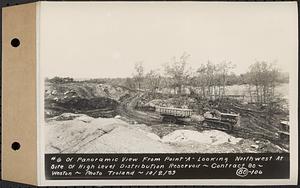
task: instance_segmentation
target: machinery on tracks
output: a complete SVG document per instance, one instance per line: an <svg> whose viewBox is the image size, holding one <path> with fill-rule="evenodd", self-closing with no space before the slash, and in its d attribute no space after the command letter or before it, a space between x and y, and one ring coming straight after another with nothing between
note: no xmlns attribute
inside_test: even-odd
<svg viewBox="0 0 300 188"><path fill-rule="evenodd" d="M222 113L216 110L214 110L207 112L204 116L204 121L202 121L202 125L216 129L218 129L228 131L232 131L235 127L239 127L240 125L240 115L238 114L226 113ZM162 107L156 106L154 110L162 116L162 121L169 123L176 123L189 122L191 121L191 117L194 113L191 109L187 109L168 107Z"/></svg>
<svg viewBox="0 0 300 188"><path fill-rule="evenodd" d="M212 110L204 114L204 120L203 125L206 126L211 127L222 130L231 131L235 128L240 126L240 116L239 114L227 113L222 113L216 110Z"/></svg>

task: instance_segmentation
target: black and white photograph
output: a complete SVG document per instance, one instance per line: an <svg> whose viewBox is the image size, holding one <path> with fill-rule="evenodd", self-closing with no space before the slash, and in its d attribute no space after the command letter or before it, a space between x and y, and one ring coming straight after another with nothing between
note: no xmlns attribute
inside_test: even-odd
<svg viewBox="0 0 300 188"><path fill-rule="evenodd" d="M251 154L282 154L289 155L292 149L298 124L295 120L295 111L291 111L291 105L296 105L297 87L297 48L297 6L293 3L233 3L207 2L133 3L73 3L60 4L50 3L41 4L41 20L39 41L40 49L40 91L42 111L42 150L47 154L93 154ZM243 177L247 175L239 175L237 170L237 177ZM102 175L84 172L89 175ZM214 159L227 163L220 158ZM115 172L119 175L125 175L120 172ZM127 176L133 175L126 172Z"/></svg>
<svg viewBox="0 0 300 188"><path fill-rule="evenodd" d="M257 10L255 15L244 12L250 8L237 9L230 7L217 14L212 11L198 10L180 5L182 11L178 12L167 5L154 9L154 5L149 5L131 12L129 6L123 6L126 13L110 11L109 6L106 10L93 8L90 13L93 24L86 22L84 17L75 23L68 21L73 15L63 17L57 25L61 29L51 34L56 38L47 38L45 42L54 43L60 41L61 45L47 50L47 60L44 65L49 73L45 80L45 90L46 152L54 153L240 153L289 152L289 136L290 132L289 113L289 65L296 62L296 57L292 56L294 46L290 45L295 37L295 30L291 30L292 20L286 19L289 14L283 11L279 12L273 11L267 12ZM82 26L88 36L77 31ZM74 31L68 36L70 28Z"/></svg>
<svg viewBox="0 0 300 188"><path fill-rule="evenodd" d="M147 152L178 153L198 153L289 152L289 144L288 73L282 71L273 64L263 61L257 61L250 65L248 71L240 74L234 73L235 65L227 60L217 64L209 60L204 64L199 64L199 68L189 69L189 64L193 55L184 54L179 57L171 57L169 64L162 64L162 70L148 70L144 67L148 64L141 61L134 64L128 63L127 67L120 70L129 73L127 77L121 77L113 72L117 67L112 67L112 77L78 79L71 77L62 77L56 76L45 80L45 115L47 138L46 152L61 153L120 153L143 153ZM98 69L99 75L104 75L109 70Z"/></svg>

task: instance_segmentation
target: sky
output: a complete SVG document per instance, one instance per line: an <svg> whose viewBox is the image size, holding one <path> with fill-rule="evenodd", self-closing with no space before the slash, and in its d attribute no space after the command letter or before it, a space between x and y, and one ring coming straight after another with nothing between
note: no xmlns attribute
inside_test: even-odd
<svg viewBox="0 0 300 188"><path fill-rule="evenodd" d="M250 65L256 61L276 62L279 68L285 72L294 71L294 65L298 63L297 50L298 45L297 30L297 10L296 3L282 2L278 3L223 3L219 2L211 3L182 2L170 3L124 3L82 2L42 2L39 20L39 55L40 67L45 76L49 77L60 76L68 76L76 78L102 78L127 77L132 76L135 62L142 61L147 72L151 69L163 69L162 64L169 62L172 57L179 57L185 52L189 54L188 63L192 70L196 70L201 64L205 64L208 60L214 63L219 63L223 61L230 61L237 66L233 71L238 74L245 73Z"/></svg>

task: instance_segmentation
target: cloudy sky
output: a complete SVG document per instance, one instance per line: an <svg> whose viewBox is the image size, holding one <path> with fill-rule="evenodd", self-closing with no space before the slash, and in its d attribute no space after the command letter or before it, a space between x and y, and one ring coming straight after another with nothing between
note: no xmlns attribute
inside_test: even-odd
<svg viewBox="0 0 300 188"><path fill-rule="evenodd" d="M79 78L122 77L131 76L135 62L143 61L147 70L160 68L174 56L179 56L186 52L191 55L188 61L191 68L195 69L209 60L215 63L230 61L237 65L234 72L239 73L246 72L249 65L257 60L261 61L276 62L283 71L293 71L292 64L297 64L297 10L296 3L180 3L112 3L90 2L81 3L61 2L43 2L41 6L39 31L40 59L41 68L44 75L49 77L58 76L69 76Z"/></svg>

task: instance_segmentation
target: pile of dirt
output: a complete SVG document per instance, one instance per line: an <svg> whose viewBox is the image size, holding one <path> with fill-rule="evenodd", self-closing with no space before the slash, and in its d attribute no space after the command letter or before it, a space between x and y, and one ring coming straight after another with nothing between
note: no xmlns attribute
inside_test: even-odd
<svg viewBox="0 0 300 188"><path fill-rule="evenodd" d="M116 111L115 111L118 105L118 102L113 100L109 98L101 97L97 98L86 99L80 98L75 98L67 99L59 101L55 101L47 99L45 101L45 117L47 118L59 115L63 113L83 113L93 117L113 117L117 114Z"/></svg>
<svg viewBox="0 0 300 188"><path fill-rule="evenodd" d="M78 114L66 113L59 116L48 119L45 126L46 153L183 153L230 153L253 152L282 152L281 148L268 142L259 140L235 138L222 131L210 130L202 131L182 129L173 131L162 137L156 134L152 127L142 124L131 124L122 120L122 117L110 118L93 118L83 114Z"/></svg>
<svg viewBox="0 0 300 188"><path fill-rule="evenodd" d="M119 119L113 118L94 118L88 123L79 118L77 113L76 115L67 114L62 116L72 117L75 119L63 121L62 122L60 117L53 118L47 122L45 127L46 131L46 153L151 153L174 152L176 151L170 146L159 141L157 137L150 132L146 125L131 125Z"/></svg>
<svg viewBox="0 0 300 188"><path fill-rule="evenodd" d="M215 130L210 130L198 132L199 131L183 130L177 130L167 135L162 138L162 142L167 143L175 147L182 152L193 153L265 153L272 152L277 153L286 152L284 149L265 140L247 139L237 138L230 135L224 132Z"/></svg>
<svg viewBox="0 0 300 188"><path fill-rule="evenodd" d="M243 139L239 138L236 138L224 132L216 130L203 131L201 132L189 130L177 130L167 135L162 138L162 141L168 143L177 143L190 141L194 141L199 143L216 145L225 143L236 144L241 140Z"/></svg>
<svg viewBox="0 0 300 188"><path fill-rule="evenodd" d="M255 145L254 141L250 139L243 139L237 144L233 144L226 142L222 144L217 145L209 144L204 144L198 143L194 141L190 141L178 143L175 143L169 144L176 148L182 152L187 153L271 153L269 152L276 153L282 153L283 151L275 145L268 145L268 150L266 150L264 145Z"/></svg>
<svg viewBox="0 0 300 188"><path fill-rule="evenodd" d="M109 98L116 101L120 101L125 95L129 94L129 91L121 87L108 85L106 84L102 84L86 82L63 83L61 83L56 84L47 82L46 82L45 87L45 99L51 99L56 101L67 100L73 98L80 98L87 99L103 97L104 98Z"/></svg>
<svg viewBox="0 0 300 188"><path fill-rule="evenodd" d="M78 82L72 83L46 83L45 88L45 117L47 118L57 116L63 113L83 113L93 117L114 117L117 113L115 111L117 107L119 102L125 97L129 95L129 91L125 89L120 87L103 84L92 83Z"/></svg>
<svg viewBox="0 0 300 188"><path fill-rule="evenodd" d="M60 121L75 120L73 119L77 120L87 123L91 122L94 118L91 117L84 114L78 114L68 113L64 113L60 115L52 118L49 118L48 121Z"/></svg>

